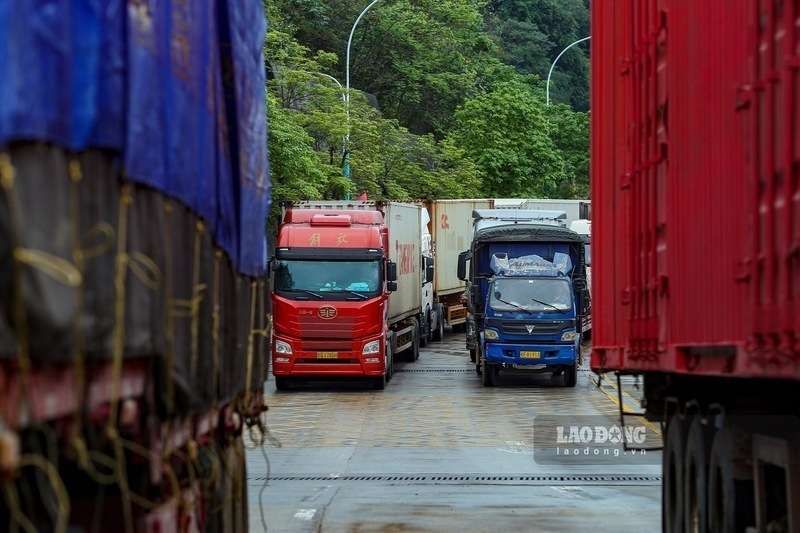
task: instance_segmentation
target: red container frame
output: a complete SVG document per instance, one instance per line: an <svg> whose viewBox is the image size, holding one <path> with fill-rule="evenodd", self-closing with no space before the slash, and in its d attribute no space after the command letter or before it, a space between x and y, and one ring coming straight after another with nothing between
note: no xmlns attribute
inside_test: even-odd
<svg viewBox="0 0 800 533"><path fill-rule="evenodd" d="M592 89L593 321L592 367L595 371L668 372L703 375L800 379L800 0L784 0L778 8L773 0L596 0L592 2Z"/></svg>

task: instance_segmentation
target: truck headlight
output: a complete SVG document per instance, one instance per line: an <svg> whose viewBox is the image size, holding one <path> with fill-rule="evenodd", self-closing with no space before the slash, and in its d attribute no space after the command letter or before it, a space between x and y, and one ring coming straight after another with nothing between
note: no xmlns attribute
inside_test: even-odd
<svg viewBox="0 0 800 533"><path fill-rule="evenodd" d="M486 340L498 340L499 336L497 331L492 329L486 329L484 332L484 336Z"/></svg>
<svg viewBox="0 0 800 533"><path fill-rule="evenodd" d="M275 353L284 354L291 354L293 353L291 345L283 341L275 339Z"/></svg>
<svg viewBox="0 0 800 533"><path fill-rule="evenodd" d="M574 330L568 330L563 333L561 337L561 341L574 341L576 337L576 331Z"/></svg>
<svg viewBox="0 0 800 533"><path fill-rule="evenodd" d="M380 340L375 340L365 344L361 354L365 355L372 354L376 354L380 353Z"/></svg>

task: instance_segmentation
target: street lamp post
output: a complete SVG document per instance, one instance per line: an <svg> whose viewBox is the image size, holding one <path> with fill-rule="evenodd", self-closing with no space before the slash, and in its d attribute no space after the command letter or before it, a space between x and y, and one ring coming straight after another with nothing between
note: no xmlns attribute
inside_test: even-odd
<svg viewBox="0 0 800 533"><path fill-rule="evenodd" d="M334 77L330 75L320 72L310 73L312 74L319 75L331 80L336 83L340 90L342 94L343 103L344 102L346 106L347 104L346 94L344 88L340 82Z"/></svg>
<svg viewBox="0 0 800 533"><path fill-rule="evenodd" d="M550 102L550 81L552 73L556 63L561 56L569 49L573 46L587 40L591 38L591 36L587 36L572 43L562 50L559 54L555 59L552 64L549 71L546 84L546 104L549 108Z"/></svg>
<svg viewBox="0 0 800 533"><path fill-rule="evenodd" d="M349 154L348 146L350 133L350 52L352 41L356 27L361 19L371 7L380 0L373 0L359 15L354 23L349 35L346 52L346 81L345 100L347 127L347 133L345 147L343 166L344 174L346 178L350 179ZM345 194L345 200L350 200L349 192Z"/></svg>

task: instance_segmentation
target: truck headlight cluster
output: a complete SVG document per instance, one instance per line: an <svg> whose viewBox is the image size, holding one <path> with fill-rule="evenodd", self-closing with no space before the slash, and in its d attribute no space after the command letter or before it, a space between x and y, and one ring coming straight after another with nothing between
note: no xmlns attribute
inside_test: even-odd
<svg viewBox="0 0 800 533"><path fill-rule="evenodd" d="M275 339L275 353L282 354L291 354L293 353L291 345L283 341Z"/></svg>
<svg viewBox="0 0 800 533"><path fill-rule="evenodd" d="M364 345L362 352L363 355L376 354L380 353L380 340L374 340Z"/></svg>
<svg viewBox="0 0 800 533"><path fill-rule="evenodd" d="M499 338L498 332L492 329L485 329L484 336L486 340L498 340Z"/></svg>
<svg viewBox="0 0 800 533"><path fill-rule="evenodd" d="M576 337L576 331L574 330L568 330L563 333L561 337L561 341L574 341Z"/></svg>

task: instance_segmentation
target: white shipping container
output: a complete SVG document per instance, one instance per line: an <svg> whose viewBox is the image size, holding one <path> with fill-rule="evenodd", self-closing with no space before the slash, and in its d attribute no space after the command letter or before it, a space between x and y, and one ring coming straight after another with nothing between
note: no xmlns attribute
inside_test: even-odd
<svg viewBox="0 0 800 533"><path fill-rule="evenodd" d="M365 200L352 200L350 201L299 201L292 204L293 209L365 210L377 210L383 213L389 236L389 259L397 264L398 277L397 282L398 290L389 294L388 316L389 322L393 323L410 315L421 313L422 299L421 287L424 275L421 264L422 244L422 205L397 202L380 202Z"/></svg>
<svg viewBox="0 0 800 533"><path fill-rule="evenodd" d="M435 200L424 202L431 215L431 233L433 237L435 254L435 267L434 290L438 297L450 294L463 292L466 283L458 279L457 274L458 257L460 253L469 250L472 237L472 212L476 209L490 209L494 207L494 202L490 199L455 199L451 200Z"/></svg>
<svg viewBox="0 0 800 533"><path fill-rule="evenodd" d="M557 211L565 211L567 214L566 224L568 228L573 221L584 218L589 218L591 200L569 199L495 199L495 208L500 209L546 210ZM582 213L581 210L583 206L587 213Z"/></svg>

